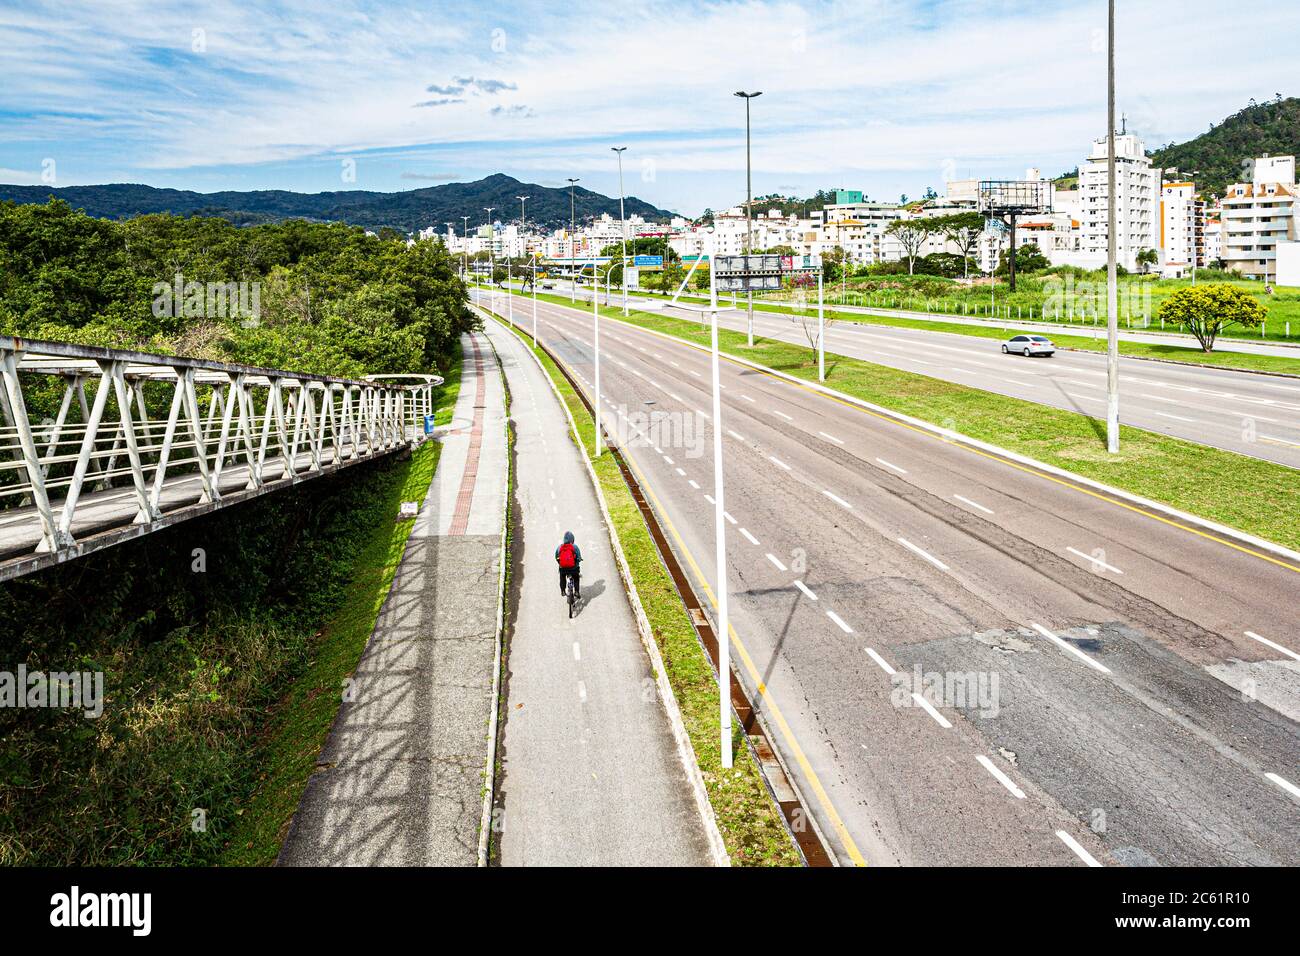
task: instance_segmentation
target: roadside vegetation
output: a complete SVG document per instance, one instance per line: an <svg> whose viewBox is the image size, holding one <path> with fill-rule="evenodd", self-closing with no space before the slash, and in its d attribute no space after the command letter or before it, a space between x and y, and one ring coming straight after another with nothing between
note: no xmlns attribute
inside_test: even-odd
<svg viewBox="0 0 1300 956"><path fill-rule="evenodd" d="M365 647L411 527L394 521L401 501L424 499L440 448L430 441L404 460L393 455L222 510L0 585L0 672L101 672L106 700L96 720L68 710L0 708L0 865L270 864L341 700L342 684ZM347 377L386 372L438 372L448 378L437 399L437 421L446 422L459 387L459 335L475 325L452 261L439 242L370 235L360 228L295 221L239 228L224 220L153 215L117 222L94 219L56 201L43 205L0 204L0 334L192 356ZM33 419L57 409L59 388L24 379L24 392ZM171 386L148 382L144 390L151 417L165 417Z"/></svg>
<svg viewBox="0 0 1300 956"><path fill-rule="evenodd" d="M717 731L719 701L717 679L676 587L661 561L655 543L611 453L607 451L591 461L661 655L699 765L713 810L734 866L799 866L803 862L752 758L738 723L733 728L733 769L723 770ZM589 456L594 443L594 422L584 403L547 353L541 349L534 349L574 418L583 453ZM514 332L531 349L531 339L519 328Z"/></svg>
<svg viewBox="0 0 1300 956"><path fill-rule="evenodd" d="M1300 486L1296 470L1278 464L1123 425L1121 453L1111 457L1105 449L1105 422L1099 419L860 360L827 353L827 386L892 410L922 419L1300 551ZM816 381L817 367L806 346L756 336L754 348L747 347L745 333L720 329L719 340L723 351L809 381ZM601 307L602 316L662 332L708 347L709 329L697 322L635 311L625 319L619 307ZM559 305L569 304L566 297L544 296Z"/></svg>

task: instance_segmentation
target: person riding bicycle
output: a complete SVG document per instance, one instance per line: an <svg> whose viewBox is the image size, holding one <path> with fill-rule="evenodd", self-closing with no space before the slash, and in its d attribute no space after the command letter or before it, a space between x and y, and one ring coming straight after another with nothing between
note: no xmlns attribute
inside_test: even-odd
<svg viewBox="0 0 1300 956"><path fill-rule="evenodd" d="M560 593L565 595L566 581L570 576L573 580L575 596L580 597L580 565L582 558L580 550L576 544L573 533L569 531L564 533L563 542L556 548L555 557L559 570L559 579Z"/></svg>

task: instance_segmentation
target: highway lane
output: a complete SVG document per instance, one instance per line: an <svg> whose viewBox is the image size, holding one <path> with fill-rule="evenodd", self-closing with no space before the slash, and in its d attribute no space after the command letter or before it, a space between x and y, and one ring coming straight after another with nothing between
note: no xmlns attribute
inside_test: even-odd
<svg viewBox="0 0 1300 956"><path fill-rule="evenodd" d="M809 801L845 860L851 843L871 862L1060 862L1076 858L1058 830L1107 862L1213 863L1294 861L1297 842L1296 764L1297 662L1245 633L1287 645L1295 631L1294 571L1088 494L727 363L724 374L731 528L728 556L737 639L755 665L747 680L769 718L779 711L791 733L776 737L806 794L823 785L827 801ZM707 412L707 362L699 352L608 321L602 323L602 391L616 407ZM661 446L627 448L681 539L680 548L712 579L711 458ZM545 305L543 333L580 376L589 377L590 316ZM917 667L950 679L931 714L893 681ZM973 696L981 679L996 707L954 707L961 674Z"/></svg>
<svg viewBox="0 0 1300 956"><path fill-rule="evenodd" d="M1120 358L1121 422L1129 425L1300 468L1300 379L1142 360ZM827 351L1104 419L1106 411L1106 359L1102 353L1059 351L1051 359L1001 355L1000 341L943 332L835 322L826 331ZM795 317L755 311L755 333L761 336L806 345L808 336ZM746 315L728 308L719 313L723 327L744 332ZM659 308L655 312L700 321L703 315L697 308ZM815 307L806 313L815 328Z"/></svg>

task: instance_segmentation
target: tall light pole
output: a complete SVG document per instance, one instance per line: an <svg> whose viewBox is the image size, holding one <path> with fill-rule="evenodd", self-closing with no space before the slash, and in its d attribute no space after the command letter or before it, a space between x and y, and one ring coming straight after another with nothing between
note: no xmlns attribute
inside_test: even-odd
<svg viewBox="0 0 1300 956"><path fill-rule="evenodd" d="M729 621L726 552L726 532L723 464L719 343L716 274L716 237L711 226L709 240L711 336L711 349L715 522L716 591L718 603L718 629L717 633L720 741L722 767L729 770L733 765L731 731Z"/></svg>
<svg viewBox="0 0 1300 956"><path fill-rule="evenodd" d="M570 264L571 272L570 278L571 292L571 303L576 302L576 274L572 271L576 260L576 250L574 244L575 218L574 189L575 184L581 179L577 178L567 178L570 185L571 215L571 221L569 237Z"/></svg>
<svg viewBox="0 0 1300 956"><path fill-rule="evenodd" d="M750 100L762 95L761 91L749 93L737 90L733 95L744 99L746 116L746 178L747 182L746 203L746 238L745 253L747 257L752 253L752 181L750 147L751 137L750 114ZM747 314L748 346L753 347L753 293L751 289L747 294L748 300ZM747 269L749 264L747 259L746 264Z"/></svg>
<svg viewBox="0 0 1300 956"><path fill-rule="evenodd" d="M593 251L592 263L593 267L593 285L592 292L593 314L594 382L594 403L595 434L594 438L595 458L600 456L602 447L601 426L602 416L600 382L599 304L599 282L595 255Z"/></svg>
<svg viewBox="0 0 1300 956"><path fill-rule="evenodd" d="M464 273L465 277L468 278L468 219L471 218L467 215L463 215L462 218L464 224L462 236L463 237Z"/></svg>
<svg viewBox="0 0 1300 956"><path fill-rule="evenodd" d="M484 207L487 214L487 222L489 229L489 286L490 296L495 308L495 300L496 296L495 291L494 274L495 270L494 259L494 244L495 232L492 220L492 212L497 207Z"/></svg>
<svg viewBox="0 0 1300 956"><path fill-rule="evenodd" d="M1107 302L1108 313L1107 334L1107 444L1109 454L1119 453L1119 378L1118 343L1117 227L1115 108L1115 0L1108 0L1108 50L1107 57L1108 91L1107 95L1108 155L1107 177L1108 181Z"/></svg>
<svg viewBox="0 0 1300 956"><path fill-rule="evenodd" d="M537 259L537 252L534 251L531 277L532 295L532 344L535 349L537 346L537 270L538 266Z"/></svg>
<svg viewBox="0 0 1300 956"><path fill-rule="evenodd" d="M622 269L621 269L623 289L622 303L624 316L629 316L628 297L628 280L626 243L627 237L624 197L623 175L622 168L622 154L628 147L610 147L615 152L618 158L620 198L621 239Z"/></svg>

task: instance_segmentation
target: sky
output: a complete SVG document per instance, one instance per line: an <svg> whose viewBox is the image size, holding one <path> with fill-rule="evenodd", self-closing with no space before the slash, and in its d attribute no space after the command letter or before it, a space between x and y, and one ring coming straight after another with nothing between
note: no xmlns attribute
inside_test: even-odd
<svg viewBox="0 0 1300 956"><path fill-rule="evenodd" d="M751 103L753 194L809 195L821 188L861 189L875 199L915 198L958 177L1019 178L1029 166L1053 175L1076 167L1105 128L1105 1L859 0L853 3L752 0L733 2L427 0L418 4L356 0L224 0L185 2L0 0L0 182L63 186L126 181L184 189L399 190L474 179L496 172L553 187L576 175L591 190L618 195L617 146L623 146L625 192L687 215L740 203L745 191L745 106L732 91L762 91ZM1149 148L1191 138L1251 101L1300 94L1300 59L1282 38L1300 36L1300 3L1260 0L1242 17L1214 1L1120 3L1116 47L1119 108Z"/></svg>

